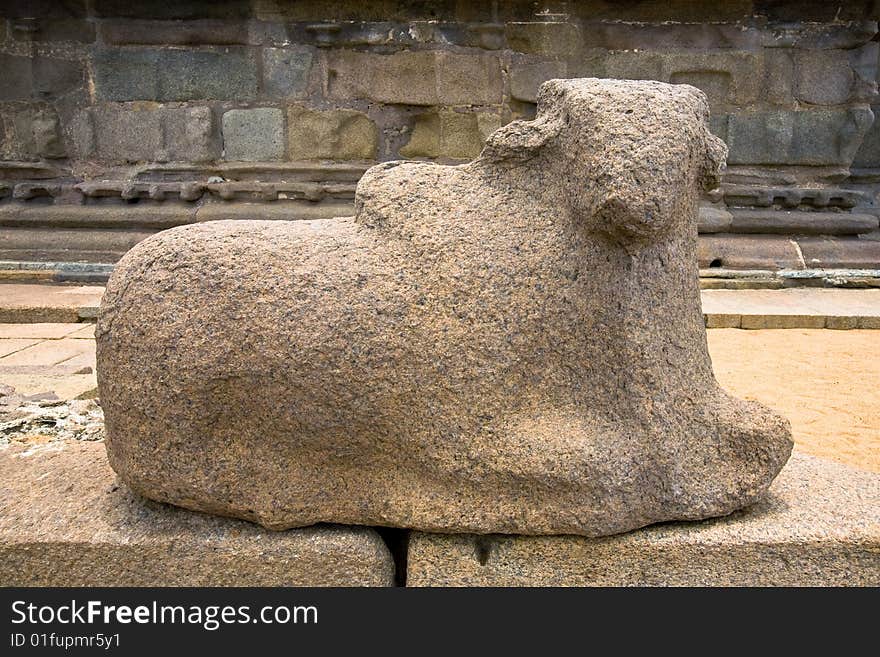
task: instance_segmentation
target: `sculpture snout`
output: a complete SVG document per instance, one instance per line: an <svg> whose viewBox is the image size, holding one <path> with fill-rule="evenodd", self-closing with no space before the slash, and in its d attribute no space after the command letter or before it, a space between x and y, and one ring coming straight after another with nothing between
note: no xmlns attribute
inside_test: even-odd
<svg viewBox="0 0 880 657"><path fill-rule="evenodd" d="M646 242L669 226L671 212L662 199L653 195L636 192L628 194L613 193L601 204L596 214L596 225L599 230L618 238L627 243Z"/></svg>

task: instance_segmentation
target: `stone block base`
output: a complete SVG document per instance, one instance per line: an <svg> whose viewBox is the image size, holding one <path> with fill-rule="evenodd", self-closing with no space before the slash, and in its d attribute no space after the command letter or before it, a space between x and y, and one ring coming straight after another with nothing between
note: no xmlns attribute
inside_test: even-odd
<svg viewBox="0 0 880 657"><path fill-rule="evenodd" d="M394 566L390 552L374 529L323 525L275 533L250 523L191 512L141 499L119 484L107 463L103 443L59 443L42 446L0 447L0 586L385 586L394 584Z"/></svg>
<svg viewBox="0 0 880 657"><path fill-rule="evenodd" d="M672 523L656 525L622 535L596 539L567 536L538 537L412 534L409 543L407 585L412 586L623 586L661 585L686 586L803 586L880 585L880 474L857 470L796 452L774 483L766 500L729 517L694 523Z"/></svg>

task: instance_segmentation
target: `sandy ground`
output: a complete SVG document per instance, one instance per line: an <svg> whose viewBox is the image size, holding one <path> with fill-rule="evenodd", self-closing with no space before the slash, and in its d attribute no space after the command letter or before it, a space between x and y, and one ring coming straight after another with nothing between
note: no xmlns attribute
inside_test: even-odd
<svg viewBox="0 0 880 657"><path fill-rule="evenodd" d="M708 331L708 341L717 379L723 387L737 396L760 401L780 412L791 421L796 449L863 469L880 472L880 330L842 330L800 329L766 330L714 329Z"/></svg>

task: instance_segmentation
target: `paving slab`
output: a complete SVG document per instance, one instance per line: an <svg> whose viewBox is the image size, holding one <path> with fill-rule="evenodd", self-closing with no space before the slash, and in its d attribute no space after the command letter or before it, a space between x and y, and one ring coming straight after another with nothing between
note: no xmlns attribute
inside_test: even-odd
<svg viewBox="0 0 880 657"><path fill-rule="evenodd" d="M101 286L86 285L80 286L68 285L0 283L0 323L72 323L94 318L104 290Z"/></svg>
<svg viewBox="0 0 880 657"><path fill-rule="evenodd" d="M0 340L0 362L5 357L10 356L39 343L41 341L37 339L14 338L9 339L4 339Z"/></svg>
<svg viewBox="0 0 880 657"><path fill-rule="evenodd" d="M9 446L0 450L0 586L388 586L394 583L394 566L390 552L375 529L326 525L274 533L251 523L192 512L141 499L120 484L107 463L103 443L67 442L41 446Z"/></svg>
<svg viewBox="0 0 880 657"><path fill-rule="evenodd" d="M72 335L86 328L91 328L93 333L93 329L92 325L85 325L81 323L15 323L13 324L0 324L0 339L15 338L58 339Z"/></svg>
<svg viewBox="0 0 880 657"><path fill-rule="evenodd" d="M660 524L621 535L597 539L569 536L550 537L451 535L413 533L409 539L407 586L880 586L880 474L865 472L796 452L775 482L766 499L729 517L700 522Z"/></svg>
<svg viewBox="0 0 880 657"><path fill-rule="evenodd" d="M780 290L743 290L709 289L702 291L702 308L708 328L776 329L783 328L873 329L880 327L880 289L852 289L791 288Z"/></svg>
<svg viewBox="0 0 880 657"><path fill-rule="evenodd" d="M95 339L95 324L90 323L80 328L74 332L67 336L74 339Z"/></svg>
<svg viewBox="0 0 880 657"><path fill-rule="evenodd" d="M85 356L93 366L95 359L91 356L94 351L94 345L86 341L68 338L63 338L58 340L31 341L35 343L0 358L0 373L9 368L24 366L32 366L49 367L60 364L80 356ZM3 344L8 341L0 340Z"/></svg>
<svg viewBox="0 0 880 657"><path fill-rule="evenodd" d="M12 387L16 393L28 397L38 396L42 398L56 398L64 400L93 398L97 396L97 382L96 375L94 371L84 374L53 375L39 374L16 374L0 373L0 384Z"/></svg>

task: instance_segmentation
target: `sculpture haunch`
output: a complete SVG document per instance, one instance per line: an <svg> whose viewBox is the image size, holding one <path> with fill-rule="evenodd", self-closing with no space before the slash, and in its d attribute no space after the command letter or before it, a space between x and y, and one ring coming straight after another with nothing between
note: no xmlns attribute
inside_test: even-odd
<svg viewBox="0 0 880 657"><path fill-rule="evenodd" d="M698 190L716 184L726 147L707 131L707 104L701 92L684 85L585 79L548 81L541 88L537 120L511 123L492 134L480 158L462 167L393 162L372 167L358 184L356 217L322 221L221 221L167 230L141 243L120 261L106 289L97 330L100 397L105 410L109 459L121 479L145 496L185 507L254 520L274 530L325 522L408 527L445 532L606 535L661 521L725 515L758 499L784 464L792 447L788 422L758 403L738 400L721 391L713 377L700 305L695 251Z"/></svg>

